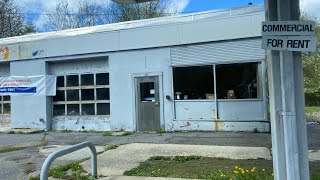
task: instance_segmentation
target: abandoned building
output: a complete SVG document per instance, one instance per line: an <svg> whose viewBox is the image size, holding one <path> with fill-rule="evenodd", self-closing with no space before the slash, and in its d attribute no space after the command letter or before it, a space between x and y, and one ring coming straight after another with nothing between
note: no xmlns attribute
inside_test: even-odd
<svg viewBox="0 0 320 180"><path fill-rule="evenodd" d="M267 117L267 108L265 51L261 49L261 24L264 19L263 6L249 6L243 7L188 14L112 24L55 32L41 33L9 38L1 39L0 44L0 77L50 75L56 76L56 96L36 96L20 95L2 96L0 100L0 122L14 128L35 128L49 130L58 130L137 131L156 131L162 129L166 131L253 131L268 132L270 123Z"/></svg>

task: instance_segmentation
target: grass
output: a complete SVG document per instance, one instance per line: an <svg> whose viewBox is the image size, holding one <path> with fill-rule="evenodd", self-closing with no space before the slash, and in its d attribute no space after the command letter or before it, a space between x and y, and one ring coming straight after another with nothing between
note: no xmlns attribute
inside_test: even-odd
<svg viewBox="0 0 320 180"><path fill-rule="evenodd" d="M4 146L6 147L1 147L0 149L0 153L4 153L9 152L21 150L26 148L28 147L18 147Z"/></svg>
<svg viewBox="0 0 320 180"><path fill-rule="evenodd" d="M112 136L112 132L103 132L103 134L101 135L106 136Z"/></svg>
<svg viewBox="0 0 320 180"><path fill-rule="evenodd" d="M70 133L74 131L66 129L65 129L60 131L62 133Z"/></svg>
<svg viewBox="0 0 320 180"><path fill-rule="evenodd" d="M30 180L40 180L40 175L36 175L38 176L33 176L28 179Z"/></svg>
<svg viewBox="0 0 320 180"><path fill-rule="evenodd" d="M49 170L48 175L50 177L61 179L68 179L85 180L93 180L94 178L90 176L83 175L82 173L84 172L83 168L78 161L73 163L71 163L64 165L60 165L62 166L55 167ZM34 176L36 177L30 177L29 180L38 180L39 178L39 176ZM67 173L69 171L72 173Z"/></svg>
<svg viewBox="0 0 320 180"><path fill-rule="evenodd" d="M120 136L128 136L134 134L131 132L125 132Z"/></svg>
<svg viewBox="0 0 320 180"><path fill-rule="evenodd" d="M109 144L111 145L106 145L105 147L105 151L115 149L119 147L119 145L113 144Z"/></svg>
<svg viewBox="0 0 320 180"><path fill-rule="evenodd" d="M225 180L273 180L274 178L273 174L272 161L260 159L256 160L233 160L221 158L214 158L195 156L177 156L173 157L155 156L142 163L137 167L130 170L124 172L124 175L131 176L138 176L161 177L179 178L200 179ZM311 180L320 180L320 176L319 172L320 168L320 161L316 162L310 162L311 173L317 173L312 175Z"/></svg>
<svg viewBox="0 0 320 180"><path fill-rule="evenodd" d="M311 180L320 180L320 173L315 173L317 174L313 174L311 177Z"/></svg>
<svg viewBox="0 0 320 180"><path fill-rule="evenodd" d="M318 106L311 106L309 107L305 107L306 114L307 113L320 113L320 107Z"/></svg>

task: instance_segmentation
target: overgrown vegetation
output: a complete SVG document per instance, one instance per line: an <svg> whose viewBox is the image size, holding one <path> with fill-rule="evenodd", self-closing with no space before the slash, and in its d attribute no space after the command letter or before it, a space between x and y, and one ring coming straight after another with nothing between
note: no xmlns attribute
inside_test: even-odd
<svg viewBox="0 0 320 180"><path fill-rule="evenodd" d="M59 132L64 133L69 133L74 132L72 130L64 129Z"/></svg>
<svg viewBox="0 0 320 180"><path fill-rule="evenodd" d="M101 135L106 136L112 136L112 132L103 132L103 134Z"/></svg>
<svg viewBox="0 0 320 180"><path fill-rule="evenodd" d="M2 146L0 149L0 153L4 153L9 152L21 150L27 148L25 147L16 147L6 146Z"/></svg>
<svg viewBox="0 0 320 180"><path fill-rule="evenodd" d="M119 145L113 144L108 144L110 145L106 145L105 148L106 151L109 150L115 149L119 147Z"/></svg>
<svg viewBox="0 0 320 180"><path fill-rule="evenodd" d="M308 52L302 54L304 77L304 87L306 103L307 106L320 106L320 80L319 82L320 76L320 49L319 51L320 45L320 24L318 19L308 16L305 13L302 18L302 20L314 20L317 22L316 29L316 33L318 41L317 47L317 51L312 53Z"/></svg>
<svg viewBox="0 0 320 180"><path fill-rule="evenodd" d="M73 163L72 163L55 167L49 170L48 175L49 176L54 178L63 179L82 180L94 180L95 178L91 177L93 176L83 175L84 171L82 166L81 166L79 162L75 162ZM29 180L38 180L39 176L34 176L36 177L30 177Z"/></svg>
<svg viewBox="0 0 320 180"><path fill-rule="evenodd" d="M120 136L128 136L134 134L131 132L125 132Z"/></svg>
<svg viewBox="0 0 320 180"><path fill-rule="evenodd" d="M271 160L265 160L261 159L255 160L233 160L221 158L212 158L196 156L177 156L173 157L155 156L142 163L137 167L130 170L124 172L124 175L131 176L138 176L161 177L180 178L201 179L224 180L273 180L274 178ZM310 162L311 174L314 173L311 178L313 180L320 180L320 176L318 172L320 167L319 162Z"/></svg>

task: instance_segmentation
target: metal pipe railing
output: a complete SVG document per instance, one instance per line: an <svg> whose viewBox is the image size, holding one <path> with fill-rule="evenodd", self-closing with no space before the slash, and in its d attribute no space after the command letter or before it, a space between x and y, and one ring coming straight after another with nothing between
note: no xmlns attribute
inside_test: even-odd
<svg viewBox="0 0 320 180"><path fill-rule="evenodd" d="M97 155L95 146L90 142L87 142L89 141L74 145L68 148L63 149L50 154L44 162L42 166L40 176L40 180L48 180L48 172L51 165L53 161L57 158L81 149L86 148L84 147L89 147L91 151L91 158L92 176L96 178L97 176Z"/></svg>

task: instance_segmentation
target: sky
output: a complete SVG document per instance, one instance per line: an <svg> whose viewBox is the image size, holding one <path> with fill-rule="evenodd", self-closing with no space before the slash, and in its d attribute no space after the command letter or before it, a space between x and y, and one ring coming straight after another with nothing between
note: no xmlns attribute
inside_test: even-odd
<svg viewBox="0 0 320 180"><path fill-rule="evenodd" d="M178 8L178 11L184 13L204 11L224 8L228 8L248 5L251 1L254 4L263 4L265 0L173 0L176 6L171 8ZM29 14L27 18L35 24L38 29L42 27L46 17L37 15L38 14L44 14L54 10L57 0L18 0L18 5L22 8L23 12ZM300 0L300 9L307 14L312 17L320 18L320 0ZM99 3L105 3L111 0L68 0L70 7L77 7L80 1L85 1Z"/></svg>

